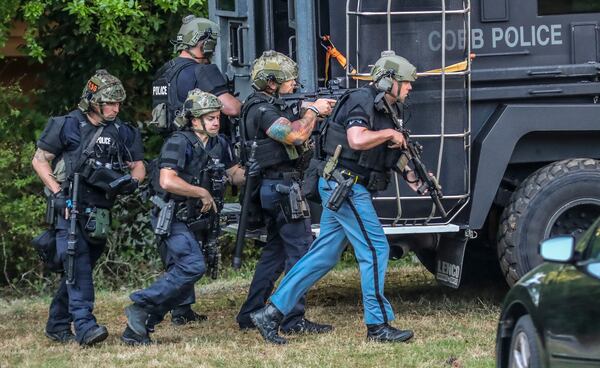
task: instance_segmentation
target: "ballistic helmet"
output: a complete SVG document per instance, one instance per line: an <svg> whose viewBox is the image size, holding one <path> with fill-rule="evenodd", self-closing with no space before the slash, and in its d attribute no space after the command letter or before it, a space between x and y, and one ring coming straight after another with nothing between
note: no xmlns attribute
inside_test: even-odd
<svg viewBox="0 0 600 368"><path fill-rule="evenodd" d="M194 89L190 91L183 105L183 115L187 117L196 117L198 118L209 113L221 110L223 106L220 100L215 95L202 91L199 89Z"/></svg>
<svg viewBox="0 0 600 368"><path fill-rule="evenodd" d="M175 51L181 51L196 46L201 41L205 41L202 48L203 54L208 55L214 53L219 33L219 26L214 22L208 19L197 17L193 15L188 15L182 19L182 24L177 35L175 40L171 41L175 48Z"/></svg>
<svg viewBox="0 0 600 368"><path fill-rule="evenodd" d="M87 82L78 105L79 109L83 112L88 112L90 107L90 103L95 103L99 104L108 103L123 102L126 97L126 92L120 80L116 77L110 74L104 69L98 69L95 73Z"/></svg>
<svg viewBox="0 0 600 368"><path fill-rule="evenodd" d="M378 82L383 76L388 76L400 82L405 81L414 82L417 78L416 68L406 59L395 54L394 50L388 50L382 52L380 57L374 65L371 71L371 76L374 82Z"/></svg>
<svg viewBox="0 0 600 368"><path fill-rule="evenodd" d="M285 55L275 51L271 50L270 51L266 51L257 59L253 62L251 75L252 81L252 87L260 91L266 89L268 80L273 80L278 84L298 78L298 67L295 61Z"/></svg>

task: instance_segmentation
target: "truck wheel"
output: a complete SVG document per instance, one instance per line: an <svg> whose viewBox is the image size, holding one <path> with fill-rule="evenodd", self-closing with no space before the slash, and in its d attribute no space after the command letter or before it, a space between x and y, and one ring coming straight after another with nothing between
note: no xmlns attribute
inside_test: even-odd
<svg viewBox="0 0 600 368"><path fill-rule="evenodd" d="M592 159L571 159L553 163L540 169L532 174L516 189L502 215L498 235L497 250L501 268L507 281L511 286L527 272L542 262L542 258L538 255L538 245L543 239L564 234L578 235L585 231L600 214L600 162Z"/></svg>

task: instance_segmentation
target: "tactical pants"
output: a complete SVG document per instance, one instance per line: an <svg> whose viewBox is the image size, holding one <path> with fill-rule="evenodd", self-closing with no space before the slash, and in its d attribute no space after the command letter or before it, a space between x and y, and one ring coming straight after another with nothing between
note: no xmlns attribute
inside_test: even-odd
<svg viewBox="0 0 600 368"><path fill-rule="evenodd" d="M164 240L167 248L167 262L170 266L166 272L162 275L151 285L145 289L134 292L130 295L130 299L148 313L158 316L163 316L171 309L182 304L190 294L190 289L193 289L195 282L199 280L206 270L203 254L196 239L183 222L173 221L170 236ZM157 218L153 217L152 221L154 225Z"/></svg>
<svg viewBox="0 0 600 368"><path fill-rule="evenodd" d="M311 224L310 219L306 219L287 223L279 205L283 196L275 190L276 185L286 183L282 180L273 180L263 179L260 191L261 204L265 214L267 225L267 242L263 249L252 280L246 301L242 306L236 320L242 326L251 326L250 313L264 307L274 288L274 284L284 271L286 274L307 251L312 241ZM287 328L296 324L304 317L305 301L304 293L289 308L286 318L282 324L282 328Z"/></svg>
<svg viewBox="0 0 600 368"><path fill-rule="evenodd" d="M73 322L77 341L81 343L88 331L98 326L93 311L95 298L92 271L97 261L100 257L105 247L105 242L90 244L81 233L81 229L78 228L77 245L74 261L74 269L75 283L71 285L66 285L66 277L63 275L56 293L50 305L46 331L52 333L68 330ZM58 218L56 238L57 254L66 269L66 255L69 223L63 218Z"/></svg>
<svg viewBox="0 0 600 368"><path fill-rule="evenodd" d="M186 290L181 293L187 295L181 303L181 304L171 310L171 316L173 317L177 316L184 315L191 309L191 305L196 302L195 289L193 284ZM176 265L176 258L172 251L165 242L161 241L158 245L158 248L165 272L167 272ZM158 320L162 320L164 316L157 316Z"/></svg>
<svg viewBox="0 0 600 368"><path fill-rule="evenodd" d="M285 315L293 311L296 303L307 291L312 286L337 264L348 240L352 245L360 267L362 294L364 309L364 320L366 324L379 324L394 320L393 308L384 296L385 275L389 253L389 245L373 206L370 193L361 185L355 184L349 197L337 213L330 210L324 206L320 224L320 234L307 253L285 276L276 292L270 298L272 304ZM327 202L337 183L320 178L319 189L323 204Z"/></svg>

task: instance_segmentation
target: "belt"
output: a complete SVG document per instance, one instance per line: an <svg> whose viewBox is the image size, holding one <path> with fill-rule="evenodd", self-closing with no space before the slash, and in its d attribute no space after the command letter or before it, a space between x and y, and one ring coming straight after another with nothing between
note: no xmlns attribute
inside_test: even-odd
<svg viewBox="0 0 600 368"><path fill-rule="evenodd" d="M301 176L300 172L296 171L285 172L277 171L265 171L262 175L263 179L278 180L300 180L302 176Z"/></svg>

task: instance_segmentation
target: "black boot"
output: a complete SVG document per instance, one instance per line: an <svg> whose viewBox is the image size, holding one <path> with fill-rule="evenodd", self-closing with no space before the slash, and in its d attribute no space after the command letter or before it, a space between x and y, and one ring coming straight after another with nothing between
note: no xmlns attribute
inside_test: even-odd
<svg viewBox="0 0 600 368"><path fill-rule="evenodd" d="M206 321L209 318L205 315L199 314L195 312L190 308L182 314L174 315L172 313L171 322L172 324L178 326L184 325L189 323Z"/></svg>
<svg viewBox="0 0 600 368"><path fill-rule="evenodd" d="M384 324L367 325L368 332L367 333L367 339L372 341L381 342L403 342L411 339L414 335L412 330L400 330L395 328L391 326L386 323L382 323Z"/></svg>
<svg viewBox="0 0 600 368"><path fill-rule="evenodd" d="M137 334L128 326L127 326L122 334L121 339L125 344L133 346L142 345L148 345L152 344L152 340L150 339L148 335L145 336Z"/></svg>
<svg viewBox="0 0 600 368"><path fill-rule="evenodd" d="M165 319L161 316L157 314L150 314L146 322L146 328L149 333L151 333L155 332L155 326L161 322Z"/></svg>
<svg viewBox="0 0 600 368"><path fill-rule="evenodd" d="M125 308L125 312L127 319L127 326L136 334L140 336L148 336L148 331L146 325L149 315L145 310L136 304L133 304Z"/></svg>
<svg viewBox="0 0 600 368"><path fill-rule="evenodd" d="M108 336L108 332L105 326L98 326L91 329L86 332L84 337L80 344L82 346L91 346L97 343L104 341Z"/></svg>
<svg viewBox="0 0 600 368"><path fill-rule="evenodd" d="M278 332L280 324L284 316L279 310L271 304L270 304L265 307L258 310L250 314L252 321L266 341L275 344L286 344L287 340L279 335Z"/></svg>
<svg viewBox="0 0 600 368"><path fill-rule="evenodd" d="M333 325L315 323L305 318L303 318L295 324L286 328L282 328L282 332L286 334L304 334L302 333L318 334L331 332L333 329Z"/></svg>
<svg viewBox="0 0 600 368"><path fill-rule="evenodd" d="M75 337L71 330L71 329L61 331L57 332L50 332L46 331L45 334L48 338L56 342L63 343L69 343L75 340Z"/></svg>

